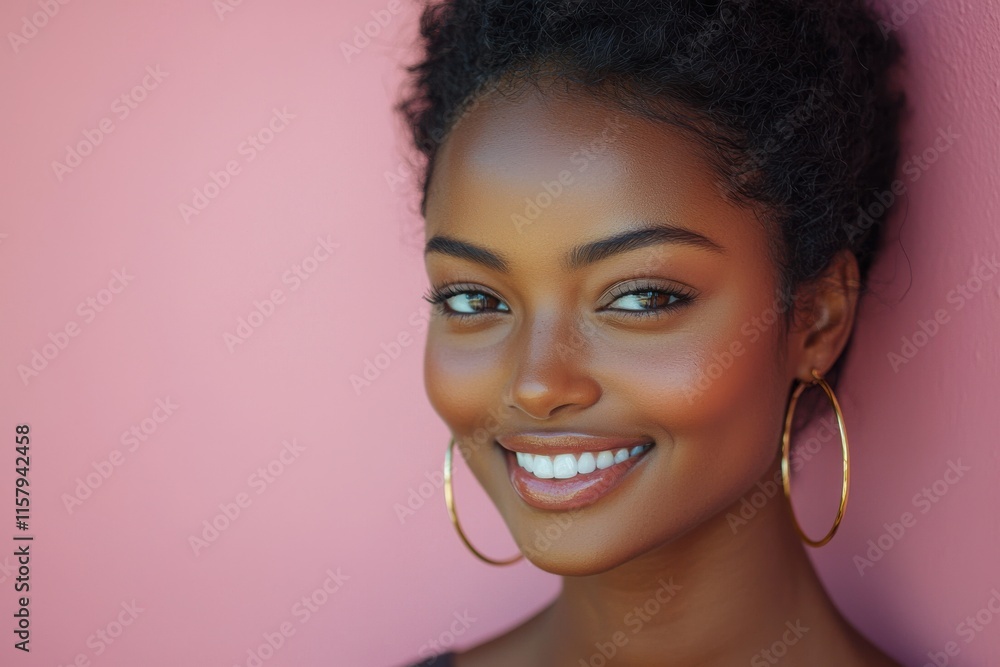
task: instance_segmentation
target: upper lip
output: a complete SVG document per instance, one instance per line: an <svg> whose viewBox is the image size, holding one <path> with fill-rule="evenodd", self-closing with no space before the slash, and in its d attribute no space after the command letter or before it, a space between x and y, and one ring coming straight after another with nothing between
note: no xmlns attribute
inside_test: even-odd
<svg viewBox="0 0 1000 667"><path fill-rule="evenodd" d="M654 442L652 438L644 437L613 437L577 432L517 432L496 437L497 442L506 449L517 452L546 455L557 455L563 453L597 452L606 450L629 449L635 446Z"/></svg>

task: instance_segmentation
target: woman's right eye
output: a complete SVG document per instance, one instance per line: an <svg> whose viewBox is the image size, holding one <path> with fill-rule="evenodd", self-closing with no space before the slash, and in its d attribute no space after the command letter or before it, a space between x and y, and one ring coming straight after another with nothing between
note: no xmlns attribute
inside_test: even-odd
<svg viewBox="0 0 1000 667"><path fill-rule="evenodd" d="M431 303L441 314L451 317L473 317L477 315L490 312L495 309L495 312L509 312L509 308L499 298L479 289L467 289L462 286L451 286L446 288L433 288L423 298Z"/></svg>

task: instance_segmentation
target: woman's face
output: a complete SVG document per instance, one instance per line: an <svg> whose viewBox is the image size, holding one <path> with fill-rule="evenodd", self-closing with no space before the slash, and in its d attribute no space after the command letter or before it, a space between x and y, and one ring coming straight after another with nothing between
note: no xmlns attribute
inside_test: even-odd
<svg viewBox="0 0 1000 667"><path fill-rule="evenodd" d="M787 394L796 371L782 322L784 306L777 298L777 270L767 250L768 229L751 211L728 202L695 145L670 127L611 109L586 96L546 95L532 88L517 98L487 97L461 120L441 147L429 189L426 213L426 266L431 286L453 293L441 306L457 315L433 314L425 351L425 385L432 405L451 430L472 471L500 511L516 542L537 567L560 574L592 574L610 569L705 524L725 527L723 513L766 473L778 453ZM564 454L572 454L574 466L592 467L583 452L618 448L586 436L652 443L652 447L625 461L563 479L573 471ZM500 443L521 451L551 454L555 478L535 459L539 479ZM653 226L661 227L632 242L579 247ZM597 454L593 466L609 463Z"/></svg>

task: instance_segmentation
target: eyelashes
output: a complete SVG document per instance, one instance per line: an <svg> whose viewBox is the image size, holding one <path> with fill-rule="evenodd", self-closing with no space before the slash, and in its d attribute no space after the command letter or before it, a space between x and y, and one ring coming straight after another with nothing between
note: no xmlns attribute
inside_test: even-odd
<svg viewBox="0 0 1000 667"><path fill-rule="evenodd" d="M474 301L482 304L487 298L502 303L501 299L490 292L471 284L463 283L458 283L442 287L432 287L422 298L430 302L436 312L447 316L461 319L478 316L489 311L480 310L469 313L457 311L448 306L447 302L455 296L468 295L480 297Z"/></svg>
<svg viewBox="0 0 1000 667"><path fill-rule="evenodd" d="M654 283L637 283L630 285L618 285L609 291L609 296L613 297L613 303L631 296L633 303L651 302L656 303L658 300L664 302L658 307L632 309L626 308L605 308L620 318L659 318L694 301L695 295L691 289L677 287L669 289Z"/></svg>
<svg viewBox="0 0 1000 667"><path fill-rule="evenodd" d="M435 312L452 318L465 319L492 315L510 311L502 299L488 290L470 283L458 283L445 286L433 286L422 298L432 304ZM607 292L613 303L630 296L632 303L654 303L659 302L663 305L647 308L617 308L605 307L601 311L612 312L617 317L623 319L636 319L657 318L691 303L695 298L694 292L688 288L678 287L666 288L659 284L650 282L636 282L629 284L618 285ZM471 312L464 312L454 309L448 302L456 296L464 296L469 297L466 302ZM500 308L489 308L488 303L495 303Z"/></svg>

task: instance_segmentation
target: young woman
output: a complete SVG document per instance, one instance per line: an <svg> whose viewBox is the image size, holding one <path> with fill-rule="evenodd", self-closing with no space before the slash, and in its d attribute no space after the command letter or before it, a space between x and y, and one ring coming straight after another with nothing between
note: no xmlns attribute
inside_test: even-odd
<svg viewBox="0 0 1000 667"><path fill-rule="evenodd" d="M525 558L564 579L560 594L549 606L514 629L466 651L438 656L421 665L548 667L789 665L810 666L896 665L844 619L823 589L805 551L831 539L848 500L848 436L834 392L866 276L880 242L885 213L872 217L868 204L890 189L896 166L902 97L888 81L901 52L892 32L882 35L875 15L859 0L592 0L449 0L426 7L421 22L423 53L400 108L426 161L421 181L432 316L425 355L425 385L433 407L454 433L445 458L446 498L460 536L475 555L496 565L517 560L479 553L460 529L449 479L454 443L500 512ZM806 403L827 413L845 463L837 518L825 536L802 532L786 494L797 467L792 446L804 425L820 421ZM742 500L760 484L780 489L749 519L739 519Z"/></svg>

